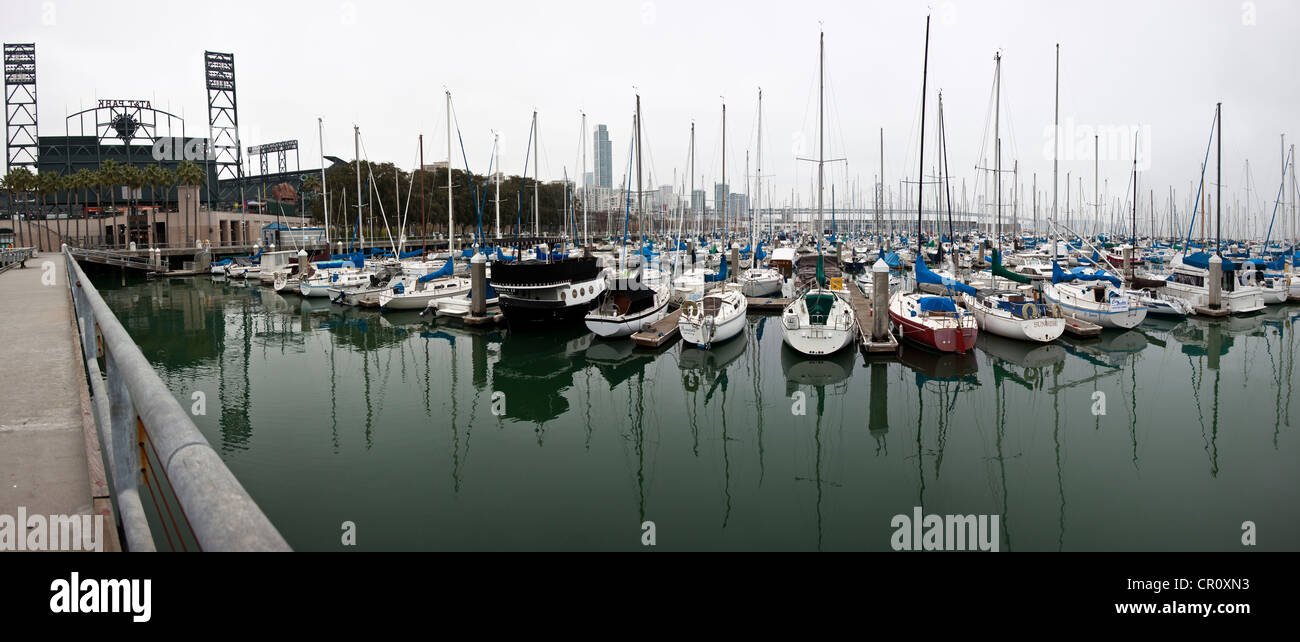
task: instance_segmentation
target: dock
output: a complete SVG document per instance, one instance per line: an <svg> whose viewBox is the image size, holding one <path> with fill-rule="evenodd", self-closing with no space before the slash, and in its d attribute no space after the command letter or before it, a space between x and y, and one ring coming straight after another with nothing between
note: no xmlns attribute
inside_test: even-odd
<svg viewBox="0 0 1300 642"><path fill-rule="evenodd" d="M1214 318L1220 318L1228 316L1230 314L1230 310L1227 306L1222 306L1218 308L1211 308L1207 306L1194 307L1194 313L1198 315Z"/></svg>
<svg viewBox="0 0 1300 642"><path fill-rule="evenodd" d="M27 260L28 266L0 273L0 296L10 303L0 309L0 394L0 515L17 516L21 507L27 515L104 515L104 551L120 550L110 496L93 413L62 256L54 253L39 253Z"/></svg>
<svg viewBox="0 0 1300 642"><path fill-rule="evenodd" d="M678 321L682 313L680 307L653 324L647 329L633 334L631 338L638 347L657 349L671 343L681 336L678 327Z"/></svg>
<svg viewBox="0 0 1300 642"><path fill-rule="evenodd" d="M747 297L747 310L755 312L779 312L789 305L794 300L790 298L754 297Z"/></svg>
<svg viewBox="0 0 1300 642"><path fill-rule="evenodd" d="M1087 338L1096 337L1100 335L1103 328L1099 325L1086 321L1065 316L1065 331L1076 337Z"/></svg>
<svg viewBox="0 0 1300 642"><path fill-rule="evenodd" d="M886 332L885 336L879 340L873 339L871 333L874 317L871 299L864 296L856 286L850 286L848 300L855 313L858 325L859 339L859 347L868 356L885 356L897 353L899 346L898 339L890 332Z"/></svg>

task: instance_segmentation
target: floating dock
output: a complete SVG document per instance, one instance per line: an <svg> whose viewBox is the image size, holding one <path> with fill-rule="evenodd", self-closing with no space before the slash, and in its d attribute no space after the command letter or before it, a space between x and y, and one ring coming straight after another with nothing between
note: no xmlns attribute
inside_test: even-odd
<svg viewBox="0 0 1300 642"><path fill-rule="evenodd" d="M790 298L753 297L752 298L747 297L747 310L758 312L779 312L789 305L794 300Z"/></svg>
<svg viewBox="0 0 1300 642"><path fill-rule="evenodd" d="M855 313L858 325L860 349L869 356L882 356L897 353L899 346L898 339L888 330L880 340L872 339L871 330L874 319L874 311L872 307L872 300L866 297L854 286L850 286L848 300Z"/></svg>
<svg viewBox="0 0 1300 642"><path fill-rule="evenodd" d="M1222 306L1218 308L1211 308L1207 306L1194 307L1194 313L1198 315L1214 318L1219 318L1228 316L1230 313L1230 309L1225 306Z"/></svg>
<svg viewBox="0 0 1300 642"><path fill-rule="evenodd" d="M1065 316L1065 331L1069 333L1073 336L1084 338L1096 337L1100 335L1103 328L1099 325L1086 321Z"/></svg>
<svg viewBox="0 0 1300 642"><path fill-rule="evenodd" d="M682 313L681 309L679 308L653 324L648 329L635 333L631 337L637 346L656 349L665 346L680 337L678 326L678 321Z"/></svg>

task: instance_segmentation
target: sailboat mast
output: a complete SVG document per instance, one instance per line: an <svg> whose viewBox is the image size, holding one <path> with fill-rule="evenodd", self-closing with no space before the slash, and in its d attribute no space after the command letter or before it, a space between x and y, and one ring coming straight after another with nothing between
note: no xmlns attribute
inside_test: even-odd
<svg viewBox="0 0 1300 642"><path fill-rule="evenodd" d="M1000 52L996 52L995 57L995 167L994 173L995 177L995 221L996 229L994 235L994 249L1000 249L1002 233L1001 219L1000 158L1000 64Z"/></svg>
<svg viewBox="0 0 1300 642"><path fill-rule="evenodd" d="M321 176L322 196L324 211L326 253L327 255L330 243L329 228L329 210L328 205L329 201L323 152L323 123L322 119L318 117L318 133L321 163Z"/></svg>
<svg viewBox="0 0 1300 642"><path fill-rule="evenodd" d="M819 84L818 107L818 134L819 138L818 147L819 158L818 163L818 177L817 200L818 224L816 231L819 254L821 249L824 225L823 216L824 162L824 139L823 106L824 82L824 33L820 33L819 38Z"/></svg>
<svg viewBox="0 0 1300 642"><path fill-rule="evenodd" d="M726 180L726 106L724 101L722 107L722 166L721 170L722 180L722 198L721 213L722 217L721 224L724 233L728 231L727 206L729 191Z"/></svg>
<svg viewBox="0 0 1300 642"><path fill-rule="evenodd" d="M586 178L586 121L585 112L582 112L581 125L580 146L582 150L582 168L583 190L582 194L583 216L583 229L584 245L589 245L588 220L588 182Z"/></svg>
<svg viewBox="0 0 1300 642"><path fill-rule="evenodd" d="M421 220L421 242L422 252L425 248L425 232L427 228L427 212L424 189L424 182L421 177L420 184ZM419 170L422 174L424 168L423 149L423 137L421 133L419 136Z"/></svg>
<svg viewBox="0 0 1300 642"><path fill-rule="evenodd" d="M758 93L758 117L757 150L755 184L756 202L755 207L760 217L760 224L762 215L761 206L761 198L762 190L761 185L762 167L762 91L760 86ZM750 243L754 258L752 265L758 267L757 249L753 247L754 232L752 218L751 216L751 226Z"/></svg>
<svg viewBox="0 0 1300 642"><path fill-rule="evenodd" d="M1216 110L1217 133L1216 138L1216 232L1216 253L1222 255L1221 216L1221 161L1222 157L1221 152L1222 119L1221 112L1221 103L1216 103Z"/></svg>
<svg viewBox="0 0 1300 642"><path fill-rule="evenodd" d="M364 251L364 236L361 226L362 198L360 172L359 131L359 127L354 125L354 146L357 193L357 226L360 248Z"/></svg>
<svg viewBox="0 0 1300 642"><path fill-rule="evenodd" d="M455 247L453 212L452 167L451 110L451 100L450 91L445 91L446 103L447 131L447 184L448 206L448 249L449 253L454 253Z"/></svg>
<svg viewBox="0 0 1300 642"><path fill-rule="evenodd" d="M922 102L921 108L919 157L918 180L918 198L917 205L918 211L917 234L917 248L916 261L922 261L921 227L922 223L922 204L924 184L923 178L924 174L924 132L925 118L926 84L928 77L928 48L930 21L930 17L927 15L923 69Z"/></svg>
<svg viewBox="0 0 1300 642"><path fill-rule="evenodd" d="M694 171L695 163L694 159L695 155L695 125L692 121L690 135L690 157L689 161L690 169L690 198L692 218L697 220L694 221L696 225L696 232L699 233L701 224L698 220L694 207Z"/></svg>
<svg viewBox="0 0 1300 642"><path fill-rule="evenodd" d="M534 238L540 236L540 226L539 203L538 201L540 176L539 171L539 163L538 156L540 155L539 146L539 132L537 128L537 111L535 110L533 116L534 144L534 197L533 201L534 217Z"/></svg>
<svg viewBox="0 0 1300 642"><path fill-rule="evenodd" d="M1055 88L1055 108L1053 142L1053 190L1052 221L1054 225L1058 219L1058 208L1059 157L1059 138L1060 134L1059 117L1059 42L1056 47ZM1056 254L1055 245L1052 250L1053 258Z"/></svg>
<svg viewBox="0 0 1300 642"><path fill-rule="evenodd" d="M636 141L635 147L636 152L637 188L637 209L638 231L639 236L644 235L644 230L645 226L643 204L641 141L641 124L640 99L639 94L636 97L635 131Z"/></svg>
<svg viewBox="0 0 1300 642"><path fill-rule="evenodd" d="M1135 132L1135 142L1132 174L1133 186L1133 201L1131 211L1131 233L1130 246L1136 248L1136 238L1137 234L1136 225L1136 205L1138 194L1137 171L1138 138Z"/></svg>
<svg viewBox="0 0 1300 642"><path fill-rule="evenodd" d="M497 168L495 209L496 223L496 238L501 239L500 216L500 198L501 176L502 172L499 163L499 157L500 153L499 146L499 133L494 131L494 143L495 155L494 164Z"/></svg>

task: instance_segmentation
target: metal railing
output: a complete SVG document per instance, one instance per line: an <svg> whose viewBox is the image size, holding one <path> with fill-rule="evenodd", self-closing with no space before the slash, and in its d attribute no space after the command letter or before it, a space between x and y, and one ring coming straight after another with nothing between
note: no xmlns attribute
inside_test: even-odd
<svg viewBox="0 0 1300 642"><path fill-rule="evenodd" d="M31 247L23 248L9 248L0 250L0 274L17 265L21 265L25 261L33 257L35 249Z"/></svg>
<svg viewBox="0 0 1300 642"><path fill-rule="evenodd" d="M78 265L71 252L64 250L64 257L82 350L89 377L96 425L128 551L153 551L157 549L140 496L143 488L159 504L154 490L166 500L162 483L166 481L195 542L203 551L289 551L289 546L190 419ZM169 504L165 516L159 508L158 518L166 532L169 517L179 539L185 543ZM101 376L100 358L106 368Z"/></svg>

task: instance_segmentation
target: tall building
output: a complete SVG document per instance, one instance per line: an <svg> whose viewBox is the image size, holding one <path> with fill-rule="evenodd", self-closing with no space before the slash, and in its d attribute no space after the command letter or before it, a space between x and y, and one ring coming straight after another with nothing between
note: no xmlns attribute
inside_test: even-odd
<svg viewBox="0 0 1300 642"><path fill-rule="evenodd" d="M722 216L724 213L724 205L726 203L729 192L729 185L719 183L715 183L714 190L714 203L713 214L716 216ZM730 215L733 213L728 203L725 214Z"/></svg>
<svg viewBox="0 0 1300 642"><path fill-rule="evenodd" d="M606 124L601 124L596 127L593 138L595 167L594 178L596 186L611 189L613 185L612 176L612 148Z"/></svg>
<svg viewBox="0 0 1300 642"><path fill-rule="evenodd" d="M692 192L691 201L691 211L697 214L703 214L705 210L706 191L702 189L697 189Z"/></svg>

